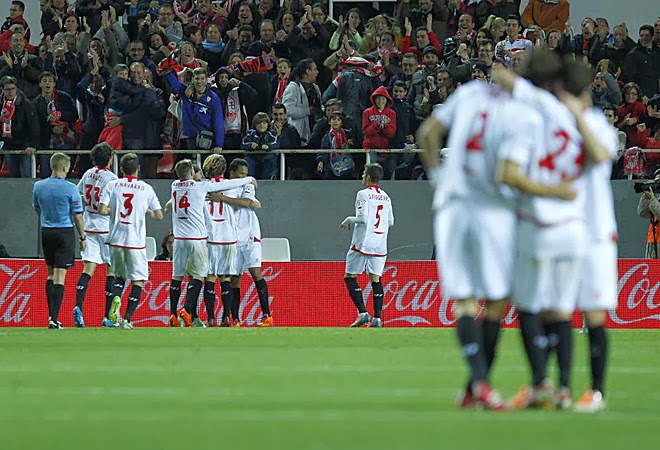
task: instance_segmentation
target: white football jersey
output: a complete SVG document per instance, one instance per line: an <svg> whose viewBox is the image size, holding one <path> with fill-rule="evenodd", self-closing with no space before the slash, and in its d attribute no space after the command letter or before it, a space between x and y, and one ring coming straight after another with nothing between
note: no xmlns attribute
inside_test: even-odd
<svg viewBox="0 0 660 450"><path fill-rule="evenodd" d="M442 107L434 110L434 116L442 125L450 130L447 145L448 149L446 158L441 169L434 199L434 209L439 210L446 201L454 198L482 201L492 205L513 208L516 197L514 190L500 182L500 168L503 160L517 161L520 155L528 155L542 134L542 121L540 115L529 107L511 98L509 94L496 87L474 80L458 88Z"/></svg>
<svg viewBox="0 0 660 450"><path fill-rule="evenodd" d="M255 211L251 208L239 207L235 209L236 215L236 224L238 243L239 245L247 243L251 241L261 241L261 235L259 221ZM252 200L256 200L255 188L251 183L242 188L237 198L247 198Z"/></svg>
<svg viewBox="0 0 660 450"><path fill-rule="evenodd" d="M100 203L107 205L111 209L110 220L110 228L106 243L111 246L132 249L141 249L146 248L146 221L145 216L148 210L156 211L162 209L158 199L152 187L144 181L132 176L129 176L109 182L100 197Z"/></svg>
<svg viewBox="0 0 660 450"><path fill-rule="evenodd" d="M363 223L355 223L352 237L351 250L361 253L367 256L387 256L387 239L389 227L394 226L394 219L392 206L390 198L380 186L376 185L370 185L357 193L355 205L356 215L357 219L362 219Z"/></svg>
<svg viewBox="0 0 660 450"><path fill-rule="evenodd" d="M571 186L577 193L577 199L570 201L547 197L524 196L521 202L520 217L541 227L549 227L567 224L573 222L585 222L585 180L583 176L585 161L582 139L572 115L562 102L550 93L534 86L528 80L517 78L513 93L514 97L531 105L541 114L544 125L543 140L534 146L534 151L527 162L520 160L521 167L527 167L527 174L532 180L547 185L556 185L566 180L571 181Z"/></svg>
<svg viewBox="0 0 660 450"><path fill-rule="evenodd" d="M618 148L618 137L616 131L608 122L602 111L596 108L592 108L584 113L584 118L590 130L608 150L611 159L597 164L587 162L585 173L586 183L586 220L588 232L592 239L599 242L605 241L610 242L617 240L617 226L613 203L613 195L611 185L612 160L616 159Z"/></svg>
<svg viewBox="0 0 660 450"><path fill-rule="evenodd" d="M229 180L219 183L207 180L197 182L191 179L174 181L171 186L172 216L173 231L175 239L186 240L207 240L208 234L206 219L206 197L209 192L223 191L244 185L251 182L250 178L245 179Z"/></svg>
<svg viewBox="0 0 660 450"><path fill-rule="evenodd" d="M232 244L237 243L236 220L234 207L223 202L213 202L207 199L205 203L205 208L208 237L208 243L213 244ZM226 196L236 198L241 194L243 187L223 191ZM221 186L230 181L220 177L213 177L208 180L211 183L216 183Z"/></svg>
<svg viewBox="0 0 660 450"><path fill-rule="evenodd" d="M83 216L85 227L85 232L93 234L107 234L109 230L109 224L110 220L109 216L105 216L98 213L98 207L101 195L108 183L119 178L108 168L93 167L85 172L77 186L84 203L84 209Z"/></svg>

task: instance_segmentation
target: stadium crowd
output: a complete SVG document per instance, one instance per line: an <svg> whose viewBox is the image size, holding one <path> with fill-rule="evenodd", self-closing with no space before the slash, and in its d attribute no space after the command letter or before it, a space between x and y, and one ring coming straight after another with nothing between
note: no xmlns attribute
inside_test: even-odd
<svg viewBox="0 0 660 450"><path fill-rule="evenodd" d="M660 20L630 31L624 23L610 25L606 18L583 18L575 30L569 23L570 4L564 0L532 0L522 9L519 0L408 0L382 4L379 12L368 2L335 4L334 17L328 17L328 4L301 0L229 0L220 3L209 0L40 0L42 38L38 46L30 45L31 28L25 19L25 2L12 1L0 35L0 82L2 89L2 148L25 153L3 155L5 176L30 177L30 155L36 150L89 150L98 142L109 142L114 149L155 151L141 156L142 178L173 177L173 163L187 155L167 153L174 148L218 152L243 149L252 175L267 180L278 174L277 149L328 149L323 154L287 154L286 177L298 179L360 178L366 155L342 153L343 149L403 149L400 153L375 152L372 158L385 168L385 179L417 179L424 172L414 148L417 126L461 84L474 78L490 82L492 64L503 64L517 71L532 48L542 46L562 55L572 55L592 68L592 103L604 109L612 125L620 131L620 155L629 147L660 148ZM39 177L50 176L49 155L38 155ZM92 166L89 157L81 154L73 168L79 175ZM623 174L623 158L619 158L613 177Z"/></svg>

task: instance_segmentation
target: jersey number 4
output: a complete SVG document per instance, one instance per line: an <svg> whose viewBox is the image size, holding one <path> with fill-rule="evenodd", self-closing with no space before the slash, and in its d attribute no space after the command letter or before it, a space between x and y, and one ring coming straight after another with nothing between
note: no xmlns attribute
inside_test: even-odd
<svg viewBox="0 0 660 450"><path fill-rule="evenodd" d="M95 186L91 184L85 184L85 206L90 207L94 210L97 210L100 199L100 188Z"/></svg>
<svg viewBox="0 0 660 450"><path fill-rule="evenodd" d="M188 200L187 192L182 195L181 197L177 199L177 193L176 190L173 194L174 200L173 204L174 206L174 212L177 213L178 209L183 210L186 215L187 215L188 211L189 206L190 208L189 198Z"/></svg>

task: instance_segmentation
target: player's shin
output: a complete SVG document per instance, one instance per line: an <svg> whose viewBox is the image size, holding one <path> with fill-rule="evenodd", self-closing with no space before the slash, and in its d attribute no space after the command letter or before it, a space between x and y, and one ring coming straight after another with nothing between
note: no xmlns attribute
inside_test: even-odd
<svg viewBox="0 0 660 450"><path fill-rule="evenodd" d="M112 304L113 299L114 295L113 294L114 276L107 276L105 286L105 300L106 298L105 306L105 310L104 317L108 318Z"/></svg>
<svg viewBox="0 0 660 450"><path fill-rule="evenodd" d="M358 312L362 314L367 312L364 302L361 288L358 283L356 279L357 278L347 277L344 280L348 290L349 295L354 304L358 310Z"/></svg>
<svg viewBox="0 0 660 450"><path fill-rule="evenodd" d="M142 287L134 284L131 289L128 300L128 304L126 308L125 317L124 315L125 320L130 322L133 315L138 306L142 293Z"/></svg>
<svg viewBox="0 0 660 450"><path fill-rule="evenodd" d="M487 382L487 370L482 345L481 328L475 320L477 312L476 304L473 298L457 300L457 324L456 331L463 356L470 368L470 379L474 382Z"/></svg>
<svg viewBox="0 0 660 450"><path fill-rule="evenodd" d="M205 281L204 286L204 297L205 307L207 312L208 320L215 320L215 282L211 281Z"/></svg>
<svg viewBox="0 0 660 450"><path fill-rule="evenodd" d="M88 284L91 277L88 273L83 272L80 276L77 283L76 292L76 306L82 310L83 303L85 298Z"/></svg>
<svg viewBox="0 0 660 450"><path fill-rule="evenodd" d="M270 316L271 314L269 307L269 302L268 287L265 279L262 279L255 281L255 286L258 294L261 310L263 315L267 315Z"/></svg>
<svg viewBox="0 0 660 450"><path fill-rule="evenodd" d="M61 305L63 300L64 292L64 285L60 284L53 284L52 291L52 297L53 305L52 309L51 314L52 321L57 322Z"/></svg>
<svg viewBox="0 0 660 450"><path fill-rule="evenodd" d="M171 315L177 316L179 299L180 297L181 284L181 280L171 280L169 292L170 296L170 307Z"/></svg>
<svg viewBox="0 0 660 450"><path fill-rule="evenodd" d="M240 299L241 301L240 287L233 287L232 291L231 314L234 321L240 321L239 310L240 312Z"/></svg>
<svg viewBox="0 0 660 450"><path fill-rule="evenodd" d="M53 286L54 284L52 279L47 279L46 284L46 296L48 308L49 317L52 319L53 306Z"/></svg>
<svg viewBox="0 0 660 450"><path fill-rule="evenodd" d="M521 311L519 309L518 313L521 333L524 346L532 372L532 385L536 387L540 386L546 378L546 369L545 354L547 347L547 338L544 333L538 314Z"/></svg>
<svg viewBox="0 0 660 450"><path fill-rule="evenodd" d="M221 284L221 298L223 306L223 310L222 319L224 320L229 318L231 314L232 308L232 297L233 291L231 287L231 283L228 281L222 281Z"/></svg>
<svg viewBox="0 0 660 450"><path fill-rule="evenodd" d="M592 390L603 393L605 372L606 368L608 353L608 339L606 331L602 323L596 326L589 326L588 330L589 334L590 356L592 383Z"/></svg>
<svg viewBox="0 0 660 450"><path fill-rule="evenodd" d="M560 380L560 387L565 388L570 388L570 376L572 364L573 342L573 336L571 323L567 320L564 320L557 323L558 338L557 351Z"/></svg>
<svg viewBox="0 0 660 450"><path fill-rule="evenodd" d="M186 301L184 306L185 310L192 316L194 312L196 317L197 308L199 295L202 288L202 281L198 279L192 279L189 283L187 288L186 297Z"/></svg>
<svg viewBox="0 0 660 450"><path fill-rule="evenodd" d="M384 294L382 284L379 280L378 282L372 282L373 299L374 307L374 318L381 318L382 311L383 307L383 302Z"/></svg>

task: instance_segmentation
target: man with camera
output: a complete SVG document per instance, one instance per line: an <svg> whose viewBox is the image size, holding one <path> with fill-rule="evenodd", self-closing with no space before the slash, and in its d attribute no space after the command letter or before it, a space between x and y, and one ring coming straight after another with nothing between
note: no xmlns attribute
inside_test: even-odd
<svg viewBox="0 0 660 450"><path fill-rule="evenodd" d="M658 244L660 240L660 208L660 202L654 193L654 189L660 185L660 167L654 171L653 180L635 183L635 192L639 193L643 192L638 205L638 215L642 218L650 218L649 229L647 235L647 243L646 247L645 258L651 258L656 259L660 258L660 248Z"/></svg>

